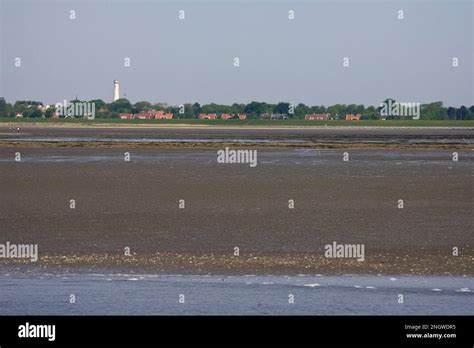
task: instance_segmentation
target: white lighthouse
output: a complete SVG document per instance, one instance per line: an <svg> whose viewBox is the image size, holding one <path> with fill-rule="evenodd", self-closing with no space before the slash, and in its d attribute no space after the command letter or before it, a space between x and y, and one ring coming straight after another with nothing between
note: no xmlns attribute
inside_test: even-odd
<svg viewBox="0 0 474 348"><path fill-rule="evenodd" d="M115 101L119 99L120 98L119 95L119 84L118 80L114 80L113 98L113 101Z"/></svg>

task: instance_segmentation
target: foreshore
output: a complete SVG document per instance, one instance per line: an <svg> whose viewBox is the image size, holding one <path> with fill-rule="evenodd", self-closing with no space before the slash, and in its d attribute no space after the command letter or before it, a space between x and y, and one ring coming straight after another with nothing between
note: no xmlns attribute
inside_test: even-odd
<svg viewBox="0 0 474 348"><path fill-rule="evenodd" d="M108 268L117 272L127 269L152 273L221 274L369 274L474 275L472 200L473 194L472 171L474 160L472 149L472 133L464 131L436 131L329 133L270 131L261 133L245 132L167 132L124 130L96 131L69 129L59 131L40 128L14 135L0 136L0 180L2 242L38 244L39 259L36 263L10 259L0 259L1 267L28 269L81 269ZM251 146L258 150L258 166L219 164L216 160L216 148L227 144L218 139L230 139L235 148ZM366 260L325 258L324 246L333 242L364 244ZM186 140L183 146L174 147L162 142L150 143L150 139L171 139ZM113 141L82 141L92 137L114 137ZM251 139L263 140L274 145L280 142L289 147L266 145ZM39 138L57 138L46 147ZM409 146L410 139L421 139L424 144ZM369 143L374 137L381 139L384 145ZM15 152L21 152L21 162L14 161ZM129 162L124 161L124 151L132 154ZM342 161L345 151L351 156L349 162ZM453 162L453 148L460 159ZM179 207L179 200L185 200L185 209ZM289 200L294 200L294 209L288 208ZM74 209L70 208L70 199L76 200ZM71 137L81 138L77 141L63 141ZM403 210L398 207L400 198L404 203ZM130 256L125 255L124 248L130 248ZM237 246L240 252L239 257L233 254ZM300 140L310 146L298 146ZM320 145L326 139L328 148ZM235 139L246 139L244 144Z"/></svg>
<svg viewBox="0 0 474 348"><path fill-rule="evenodd" d="M314 127L245 126L237 127L227 127L219 125L180 125L174 124L154 125L101 125L65 124L53 125L48 124L38 126L27 124L16 127L6 126L0 128L0 147L19 148L40 147L131 148L155 149L160 148L221 148L227 146L266 148L285 148L289 149L302 148L308 149L329 148L361 148L414 149L418 148L461 149L470 149L474 147L474 127L352 127L348 126Z"/></svg>
<svg viewBox="0 0 474 348"><path fill-rule="evenodd" d="M227 122L220 122L216 123L193 120L177 122L176 121L166 122L140 122L102 121L99 119L89 122L73 121L36 121L32 120L24 121L7 121L4 119L0 124L1 127L30 128L54 128L65 129L69 128L88 129L188 129L212 129L231 130L246 129L269 130L273 129L277 130L318 129L322 130L327 129L357 129L361 130L388 129L398 129L402 130L417 129L421 130L425 129L452 130L474 130L474 121L410 121L406 122L400 121L353 121L349 122L345 121L338 122L330 121L305 121L301 120L296 122L275 121L259 122L260 121L239 123Z"/></svg>
<svg viewBox="0 0 474 348"><path fill-rule="evenodd" d="M432 250L424 251L404 249L396 251L378 250L370 250L366 260L362 262L352 259L327 259L320 252L286 253L262 253L256 252L235 256L230 252L226 254L220 253L179 253L167 252L150 254L144 253L135 253L128 256L121 254L52 254L42 255L38 262L34 263L24 260L0 260L0 264L4 270L13 271L20 271L26 273L42 271L50 273L65 272L86 272L106 271L112 273L128 272L150 274L229 275L295 275L299 274L312 275L320 274L327 275L359 274L366 275L425 275L460 276L474 276L474 255L468 254L454 258L444 254L443 250L436 251ZM470 248L466 245L463 249Z"/></svg>

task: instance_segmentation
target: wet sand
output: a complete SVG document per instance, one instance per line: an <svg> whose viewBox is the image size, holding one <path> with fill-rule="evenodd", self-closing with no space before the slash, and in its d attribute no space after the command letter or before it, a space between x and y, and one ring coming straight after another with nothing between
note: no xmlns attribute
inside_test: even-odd
<svg viewBox="0 0 474 348"><path fill-rule="evenodd" d="M1 267L62 267L130 269L164 273L212 274L341 274L348 273L371 274L474 275L473 190L472 174L474 155L470 149L461 149L459 162L452 162L452 150L349 149L350 162L342 162L342 149L259 149L258 166L217 164L215 150L197 149L136 148L131 150L131 162L123 161L123 144L115 148L72 147L50 148L27 146L18 149L22 155L22 162L13 161L14 148L0 145L0 209L1 243L38 243L40 259L37 263L0 259ZM324 245L339 242L365 244L365 262L350 259L329 259L324 257ZM69 209L69 199L76 199L76 209ZM295 200L295 209L288 209L288 199ZM185 209L178 209L179 199L185 199ZM459 247L459 256L452 256L452 247ZM404 209L398 209L396 202L404 199ZM130 247L131 256L124 256L125 247ZM234 256L234 247L240 248L240 256Z"/></svg>
<svg viewBox="0 0 474 348"><path fill-rule="evenodd" d="M20 127L19 131L11 131L8 125L0 126L0 146L19 147L80 147L84 146L91 147L197 147L206 148L220 146L227 144L238 144L244 146L300 148L319 148L370 147L407 148L421 147L428 148L474 148L474 128L470 127L459 128L391 127L247 127L197 126L162 125L158 127L140 125L130 126L86 126L82 125L38 126L13 124L14 127Z"/></svg>

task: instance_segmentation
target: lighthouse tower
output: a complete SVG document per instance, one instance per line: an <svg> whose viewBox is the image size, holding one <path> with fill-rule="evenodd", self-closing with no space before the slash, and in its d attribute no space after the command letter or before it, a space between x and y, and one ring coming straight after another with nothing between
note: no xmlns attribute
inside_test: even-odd
<svg viewBox="0 0 474 348"><path fill-rule="evenodd" d="M118 80L114 80L113 98L113 101L115 101L119 99L119 84Z"/></svg>

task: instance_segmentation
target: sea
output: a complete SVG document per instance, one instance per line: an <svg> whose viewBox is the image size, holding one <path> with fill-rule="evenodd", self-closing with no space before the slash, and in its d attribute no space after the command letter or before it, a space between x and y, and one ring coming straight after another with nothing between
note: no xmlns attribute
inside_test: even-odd
<svg viewBox="0 0 474 348"><path fill-rule="evenodd" d="M338 276L316 275L241 275L235 276L203 275L112 273L105 272L95 273L74 273L70 272L25 274L12 272L0 274L0 315L474 315L474 276L380 276L344 275Z"/></svg>

